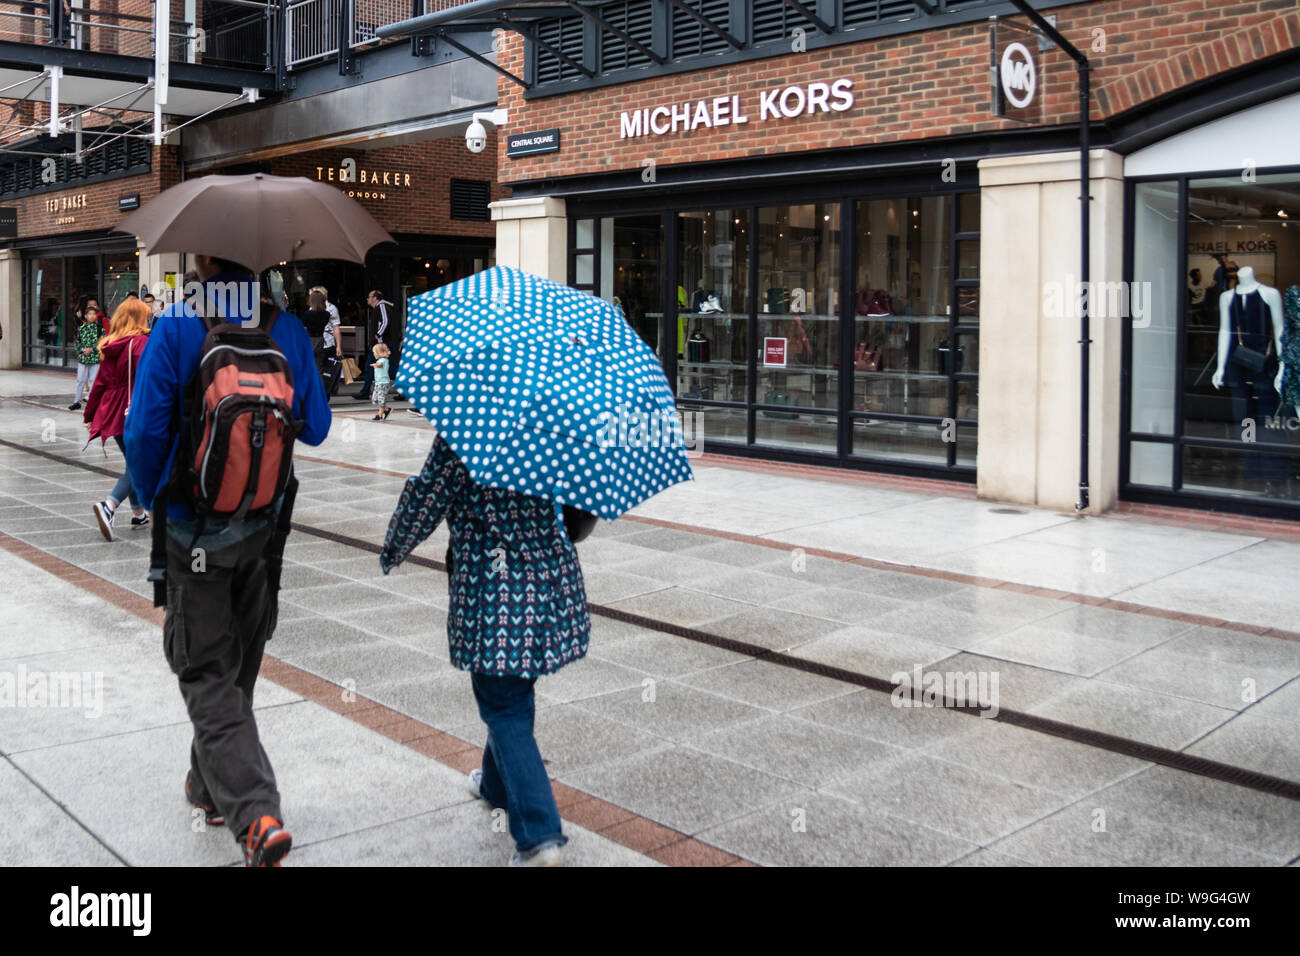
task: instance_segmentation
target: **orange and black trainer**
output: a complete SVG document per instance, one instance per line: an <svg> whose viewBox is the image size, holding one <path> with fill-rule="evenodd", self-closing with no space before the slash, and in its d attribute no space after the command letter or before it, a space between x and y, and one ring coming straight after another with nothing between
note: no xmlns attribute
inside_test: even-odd
<svg viewBox="0 0 1300 956"><path fill-rule="evenodd" d="M288 854L291 847L292 837L289 831L283 828L280 820L268 815L264 815L248 828L244 841L244 850L247 867L263 867L278 866L280 861Z"/></svg>
<svg viewBox="0 0 1300 956"><path fill-rule="evenodd" d="M191 783L191 772L187 772L185 783L185 794L191 805L204 811L206 825L213 826L220 826L225 824L225 818L211 803L197 800L193 795Z"/></svg>

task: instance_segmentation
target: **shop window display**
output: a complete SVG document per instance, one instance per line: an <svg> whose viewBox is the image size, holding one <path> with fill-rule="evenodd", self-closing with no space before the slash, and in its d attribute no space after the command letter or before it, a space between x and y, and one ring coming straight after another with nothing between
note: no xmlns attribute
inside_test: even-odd
<svg viewBox="0 0 1300 956"><path fill-rule="evenodd" d="M747 400L748 378L747 356L750 220L748 210L721 210L679 213L679 230L676 337L678 360L678 396L684 408L691 399L743 403Z"/></svg>
<svg viewBox="0 0 1300 956"><path fill-rule="evenodd" d="M1300 174L1274 174L1244 182L1240 176L1188 180L1186 207L1179 214L1185 224L1187 248L1171 250L1167 241L1176 235L1177 181L1135 186L1135 280L1152 282L1153 322L1132 332L1131 432L1136 436L1168 434L1178 446L1177 455L1151 454L1151 442L1131 443L1129 481L1138 484L1293 504L1300 503L1300 252ZM1175 377L1163 373L1173 362L1179 340L1183 359ZM1174 268L1183 288L1167 288L1163 278ZM1151 239L1162 234L1167 242L1161 250Z"/></svg>
<svg viewBox="0 0 1300 956"><path fill-rule="evenodd" d="M839 373L840 327L840 205L810 205L759 208L757 222L758 322L757 351L757 403L762 407L757 414L756 441L835 452ZM789 412L773 406L816 409L814 414Z"/></svg>
<svg viewBox="0 0 1300 956"><path fill-rule="evenodd" d="M842 200L606 216L577 213L570 221L569 283L617 303L633 326L674 371L678 408L697 414L708 441L838 457L883 458L944 468L975 467L978 405L980 197L977 193L873 200ZM674 234L672 246L664 245L665 230Z"/></svg>
<svg viewBox="0 0 1300 956"><path fill-rule="evenodd" d="M953 375L974 370L978 350L972 338L952 334L949 270L950 197L869 200L857 204L857 235L854 286L854 411L899 416L947 417L949 413L949 387ZM854 453L946 461L947 455L939 428L865 416L855 418ZM961 242L961 276L974 279L978 274L978 242ZM962 321L977 321L977 304L967 306L976 314Z"/></svg>

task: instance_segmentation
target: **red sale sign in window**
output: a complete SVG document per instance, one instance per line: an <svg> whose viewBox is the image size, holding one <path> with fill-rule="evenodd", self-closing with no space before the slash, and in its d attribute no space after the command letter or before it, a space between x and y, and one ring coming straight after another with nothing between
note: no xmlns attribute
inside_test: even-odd
<svg viewBox="0 0 1300 956"><path fill-rule="evenodd" d="M787 339L783 337L764 337L764 366L787 367Z"/></svg>

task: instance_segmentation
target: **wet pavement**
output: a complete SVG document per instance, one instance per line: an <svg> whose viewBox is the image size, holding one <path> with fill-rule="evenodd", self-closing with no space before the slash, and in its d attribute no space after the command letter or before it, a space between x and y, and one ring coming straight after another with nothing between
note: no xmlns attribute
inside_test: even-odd
<svg viewBox="0 0 1300 956"><path fill-rule="evenodd" d="M566 818L571 864L1288 865L1300 858L1300 624L1300 595L1286 570L1300 567L1300 542L1118 517L1089 518L977 500L968 487L811 472L707 457L696 462L697 481L671 489L578 545L594 616L589 657L538 683L537 735ZM404 477L420 468L434 432L400 407L379 424L368 404L342 397L326 444L299 448L297 524L288 546L279 622L257 693L258 720L296 840L289 864L502 865L511 848L500 822L463 785L483 740L467 677L447 663L445 575L411 563L384 577L369 546L381 542ZM181 793L190 732L145 583L149 534L124 528L104 542L89 507L109 489L121 455L85 444L79 413L66 412L65 377L50 374L0 372L0 572L8 583L0 625L0 675L84 675L80 706L0 706L0 797L11 812L0 830L0 864L231 864L239 854L228 833L195 826ZM447 543L443 528L415 553L438 562ZM967 686L979 708L932 707Z"/></svg>

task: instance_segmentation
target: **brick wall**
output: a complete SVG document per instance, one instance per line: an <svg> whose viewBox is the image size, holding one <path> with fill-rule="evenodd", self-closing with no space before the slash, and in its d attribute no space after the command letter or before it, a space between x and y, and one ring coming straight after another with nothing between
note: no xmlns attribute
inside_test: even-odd
<svg viewBox="0 0 1300 956"><path fill-rule="evenodd" d="M271 172L277 175L300 176L329 183L332 171L335 185L346 190L391 233L495 237L494 223L450 219L450 182L451 178L492 181L492 200L508 197L510 191L493 182L496 162L495 133L489 132L488 145L481 154L469 153L462 137L449 138L368 150L346 148L306 152L270 160ZM341 162L346 158L355 159L358 181L364 172L367 182L338 183ZM378 174L379 182L371 184L372 174ZM389 182L385 185L383 175L389 173ZM409 175L411 186L404 185Z"/></svg>
<svg viewBox="0 0 1300 956"><path fill-rule="evenodd" d="M111 229L128 214L117 210L118 196L139 192L141 205L179 180L179 167L174 147L153 148L153 169L148 173L33 195L4 200L4 205L18 208L18 238L48 236ZM58 203L58 211L51 211L46 203Z"/></svg>
<svg viewBox="0 0 1300 956"><path fill-rule="evenodd" d="M501 77L498 104L511 110L511 130L561 128L561 151L512 161L499 144L499 176L503 183L557 176L640 169L646 158L667 165L883 143L1020 127L1017 123L991 116L988 74L988 23L978 23L780 56L541 99L525 100L521 88ZM1093 66L1093 120L1112 116L1200 80L1300 47L1300 17L1296 0L1168 0L1115 0L1057 10L1059 29L1088 54ZM744 105L756 107L760 90L828 81L851 77L855 99L852 109L757 123L754 107L748 124L620 139L620 111L740 93ZM1062 51L1040 54L1046 75L1043 105L1046 125L1076 122L1078 105L1074 65ZM524 40L515 33L503 37L499 64L520 75L524 68Z"/></svg>

